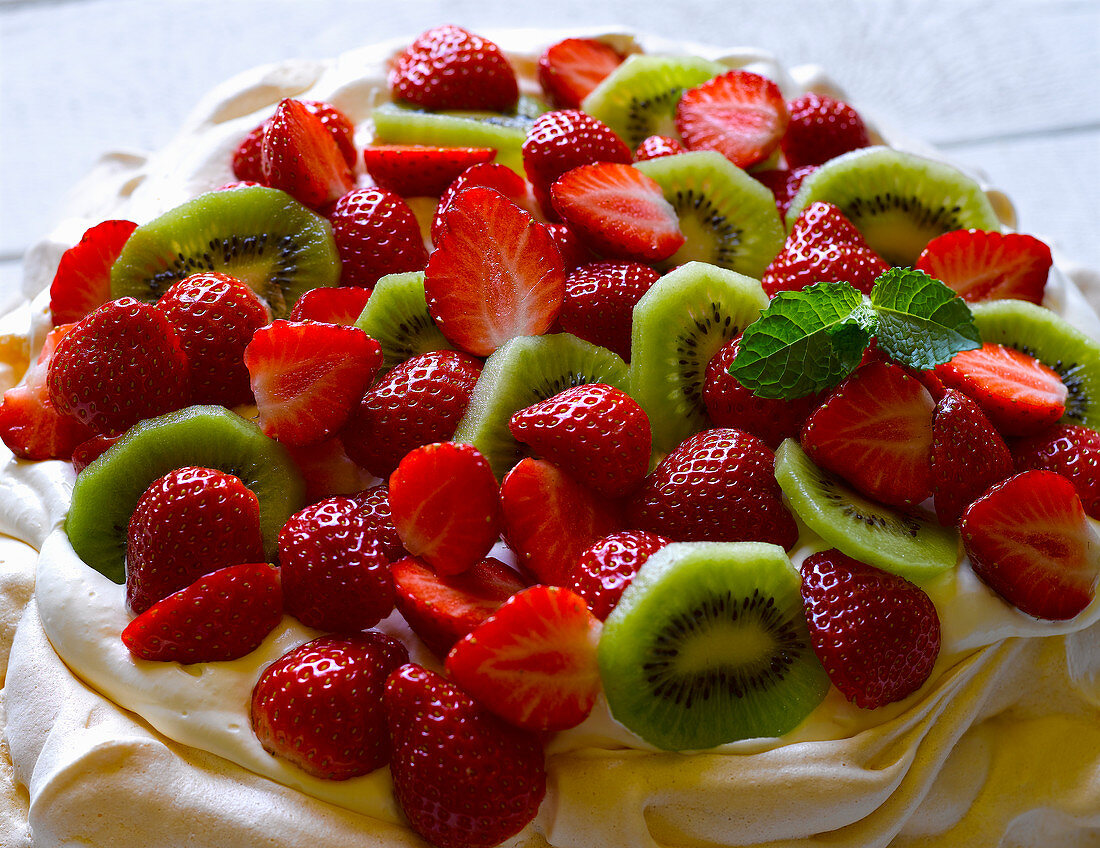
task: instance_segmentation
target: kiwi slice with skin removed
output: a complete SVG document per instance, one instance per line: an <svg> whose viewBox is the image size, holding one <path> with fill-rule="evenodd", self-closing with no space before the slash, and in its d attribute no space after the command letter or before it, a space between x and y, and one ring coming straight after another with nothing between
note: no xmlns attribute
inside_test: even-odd
<svg viewBox="0 0 1100 848"><path fill-rule="evenodd" d="M786 234L771 191L719 153L712 151L696 151L637 163L634 167L658 182L665 197L676 210L685 242L674 255L663 263L665 267L675 267L690 261L702 261L733 270L759 279L783 246Z"/></svg>
<svg viewBox="0 0 1100 848"><path fill-rule="evenodd" d="M378 280L355 325L380 344L383 356L382 369L389 369L414 356L431 351L454 348L435 324L427 308L423 271L415 271L385 275Z"/></svg>
<svg viewBox="0 0 1100 848"><path fill-rule="evenodd" d="M971 305L971 311L983 341L1012 347L1039 360L1058 373L1069 392L1061 423L1082 425L1100 430L1100 343L1085 334L1048 309L1025 301L1005 299Z"/></svg>
<svg viewBox="0 0 1100 848"><path fill-rule="evenodd" d="M917 583L922 583L956 566L958 562L958 537L954 530L941 526L933 521L905 514L861 496L838 478L814 464L794 439L786 439L776 451L775 477L797 516L831 546L854 558Z"/></svg>
<svg viewBox="0 0 1100 848"><path fill-rule="evenodd" d="M502 478L524 455L522 447L511 435L508 422L513 413L575 386L596 383L604 383L626 391L628 383L627 367L620 357L606 349L582 340L567 333L539 336L522 336L511 339L489 356L471 395L469 405L454 434L453 440L474 445L487 459L498 478Z"/></svg>
<svg viewBox="0 0 1100 848"><path fill-rule="evenodd" d="M650 419L654 452L669 453L686 437L711 425L701 395L707 365L720 348L739 334L758 317L769 302L758 281L733 271L698 262L690 262L660 278L637 303L633 312L630 372L631 394L645 409Z"/></svg>
<svg viewBox="0 0 1100 848"><path fill-rule="evenodd" d="M658 135L680 138L675 121L675 111L684 90L698 86L728 69L719 63L697 57L648 54L635 54L628 57L587 96L581 105L582 110L604 122L633 150L648 136Z"/></svg>
<svg viewBox="0 0 1100 848"><path fill-rule="evenodd" d="M961 229L1000 231L1001 224L990 201L976 181L947 164L882 146L859 149L832 159L804 180L787 213L787 227L791 227L806 206L815 201L826 201L837 206L862 234L870 247L886 261L895 265L913 265L929 241L942 234Z"/></svg>
<svg viewBox="0 0 1100 848"><path fill-rule="evenodd" d="M671 543L650 556L605 622L598 648L598 661L605 694L613 717L649 743L666 750L704 749L743 739L780 736L796 727L824 698L830 686L827 674L812 650L800 591L801 577L780 547L760 542L725 543Z"/></svg>
<svg viewBox="0 0 1100 848"><path fill-rule="evenodd" d="M274 558L278 533L289 517L304 505L304 483L286 448L264 435L257 425L220 406L193 406L139 423L77 476L65 529L74 550L84 562L118 584L124 582L124 565L128 523L138 500L152 482L176 468L187 466L209 467L237 476L258 496L261 532L268 558Z"/></svg>
<svg viewBox="0 0 1100 848"><path fill-rule="evenodd" d="M337 285L341 266L329 222L280 190L255 186L211 192L197 197L135 229L111 270L111 298L130 296L149 303L156 302L172 284L198 272L219 271L243 281L265 300L275 318L285 318L300 295L313 288Z"/></svg>

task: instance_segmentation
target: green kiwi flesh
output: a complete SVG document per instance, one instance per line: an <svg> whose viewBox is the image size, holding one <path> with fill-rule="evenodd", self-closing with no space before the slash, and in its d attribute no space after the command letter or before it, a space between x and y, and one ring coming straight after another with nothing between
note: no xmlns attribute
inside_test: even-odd
<svg viewBox="0 0 1100 848"><path fill-rule="evenodd" d="M773 195L765 186L716 151L696 151L637 163L636 167L659 184L665 197L676 210L686 240L683 246L664 263L664 267L675 267L690 261L708 262L759 279L769 264L783 247L786 233L777 211Z"/></svg>
<svg viewBox="0 0 1100 848"><path fill-rule="evenodd" d="M254 423L219 406L193 406L141 422L81 472L76 481L65 529L74 550L84 562L118 584L124 582L124 563L128 522L138 500L152 482L174 469L192 465L217 469L237 476L258 496L260 521L267 557L274 558L278 533L289 516L304 505L304 486L298 471L284 446L264 435Z"/></svg>
<svg viewBox="0 0 1100 848"><path fill-rule="evenodd" d="M634 307L631 340L630 384L632 395L648 413L653 436L653 450L659 454L671 452L683 439L710 425L701 394L707 365L720 348L743 331L769 303L757 280L730 270L698 262L690 262L660 278Z"/></svg>
<svg viewBox="0 0 1100 848"><path fill-rule="evenodd" d="M428 311L424 286L424 273L419 271L385 275L378 280L355 325L380 344L383 355L382 369L389 369L414 356L431 351L449 349L453 347L435 324Z"/></svg>
<svg viewBox="0 0 1100 848"><path fill-rule="evenodd" d="M958 561L958 536L952 529L941 526L933 521L905 514L863 497L833 475L816 466L793 439L787 439L777 448L775 470L776 478L792 508L805 525L832 546L859 560L917 583L922 583L955 567Z"/></svg>
<svg viewBox="0 0 1100 848"><path fill-rule="evenodd" d="M1100 344L1048 309L1025 301L1004 299L971 305L971 310L983 341L1009 346L1036 358L1057 372L1069 391L1062 423L1082 425L1100 430Z"/></svg>
<svg viewBox="0 0 1100 848"><path fill-rule="evenodd" d="M860 149L832 159L804 180L787 213L787 227L791 228L804 208L814 201L826 201L837 206L859 230L873 250L890 264L912 266L930 240L949 231L972 228L1000 232L1001 224L988 198L976 181L947 164L893 149L879 146Z"/></svg>
<svg viewBox="0 0 1100 848"><path fill-rule="evenodd" d="M512 437L508 424L513 413L575 386L602 382L626 391L628 384L627 367L621 358L607 349L589 343L567 333L535 337L523 336L511 339L490 355L473 390L467 411L458 425L452 440L473 445L487 458L497 478L501 478L524 456L522 446Z"/></svg>
<svg viewBox="0 0 1100 848"><path fill-rule="evenodd" d="M172 284L198 272L220 271L243 281L266 301L275 318L285 318L300 295L311 289L339 283L340 263L329 222L280 190L255 186L211 192L197 197L138 227L127 241L111 272L112 298L130 296L151 303L159 299Z"/></svg>
<svg viewBox="0 0 1100 848"><path fill-rule="evenodd" d="M674 751L705 749L742 739L780 736L795 728L826 697L830 679L812 650L803 610L800 575L779 546L756 542L728 543L672 543L652 554L605 622L598 648L598 661L604 690L613 717L652 745Z"/></svg>

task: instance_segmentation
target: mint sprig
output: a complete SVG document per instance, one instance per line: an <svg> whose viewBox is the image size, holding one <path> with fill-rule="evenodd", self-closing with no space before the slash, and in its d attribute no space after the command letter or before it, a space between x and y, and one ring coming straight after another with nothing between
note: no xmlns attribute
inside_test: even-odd
<svg viewBox="0 0 1100 848"><path fill-rule="evenodd" d="M894 267L878 278L869 298L847 283L819 283L802 290L778 294L757 321L745 329L730 374L759 397L792 399L833 387L858 365L873 335L880 349L897 363L924 370L951 359L956 353L982 346L970 309L949 287L920 271Z"/></svg>

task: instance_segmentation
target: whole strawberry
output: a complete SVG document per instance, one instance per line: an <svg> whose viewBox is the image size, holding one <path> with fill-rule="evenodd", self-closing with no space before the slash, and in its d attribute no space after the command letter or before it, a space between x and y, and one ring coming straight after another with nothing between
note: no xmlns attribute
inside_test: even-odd
<svg viewBox="0 0 1100 848"><path fill-rule="evenodd" d="M1057 424L1050 429L1036 435L1016 440L1009 446L1017 470L1047 470L1059 473L1073 483L1082 501L1086 514L1100 521L1100 432L1085 426L1069 424Z"/></svg>
<svg viewBox="0 0 1100 848"><path fill-rule="evenodd" d="M402 198L394 193L375 187L352 190L338 200L330 216L334 238L341 261L341 284L345 286L372 287L381 276L402 272L424 270L428 256L415 215Z"/></svg>
<svg viewBox="0 0 1100 848"><path fill-rule="evenodd" d="M507 724L439 675L410 663L391 673L384 696L392 745L391 769L396 799L416 832L437 848L490 848L519 832L533 819L546 792L545 758L538 735Z"/></svg>
<svg viewBox="0 0 1100 848"><path fill-rule="evenodd" d="M834 686L859 707L872 709L906 697L921 687L930 674L940 650L941 637L939 616L927 593L901 576L889 574L832 549L809 555L802 565L802 592L813 649L824 666Z"/></svg>
<svg viewBox="0 0 1100 848"><path fill-rule="evenodd" d="M565 586L584 599L592 613L602 621L606 618L618 603L624 591L631 583L635 575L652 554L671 541L657 534L630 530L612 534L597 541L581 553Z"/></svg>
<svg viewBox="0 0 1100 848"><path fill-rule="evenodd" d="M389 501L388 489L385 483L378 483L365 489L353 496L358 505L357 515L373 538L377 541L383 554L391 562L395 562L407 555L403 547L397 530L393 523Z"/></svg>
<svg viewBox="0 0 1100 848"><path fill-rule="evenodd" d="M790 121L780 142L780 147L790 167L822 164L828 160L847 152L867 146L871 143L867 129L860 115L849 105L828 96L809 92L787 104L790 117Z"/></svg>
<svg viewBox="0 0 1100 848"><path fill-rule="evenodd" d="M360 633L319 638L294 648L264 670L251 695L251 723L254 732L266 751L298 766L308 774L327 780L342 780L366 774L386 764L390 758L390 742L382 700L387 676L408 661L408 651L397 641L375 630Z"/></svg>
<svg viewBox="0 0 1100 848"><path fill-rule="evenodd" d="M629 361L631 352L631 332L634 306L660 276L654 269L641 263L600 261L588 263L575 268L566 275L565 295L558 319L561 329L587 341L603 346Z"/></svg>

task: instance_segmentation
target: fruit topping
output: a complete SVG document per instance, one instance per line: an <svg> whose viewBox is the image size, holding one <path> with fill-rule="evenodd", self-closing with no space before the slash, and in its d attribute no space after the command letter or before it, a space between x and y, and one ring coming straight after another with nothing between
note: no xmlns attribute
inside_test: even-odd
<svg viewBox="0 0 1100 848"><path fill-rule="evenodd" d="M330 205L354 186L356 180L335 139L319 118L301 102L285 98L277 106L274 114L265 127L261 143L261 184L284 191L307 207L320 210Z"/></svg>
<svg viewBox="0 0 1100 848"><path fill-rule="evenodd" d="M79 243L64 252L50 287L50 311L53 325L58 326L78 321L111 299L111 267L137 225L127 220L107 220L88 229Z"/></svg>
<svg viewBox="0 0 1100 848"><path fill-rule="evenodd" d="M393 523L389 500L388 488L385 483L377 483L353 495L358 504L357 519L362 521L374 540L378 543L383 554L391 563L406 556L400 537Z"/></svg>
<svg viewBox="0 0 1100 848"><path fill-rule="evenodd" d="M869 134L861 116L848 104L825 95L809 92L787 103L790 121L779 145L790 168L821 164L842 154L871 145Z"/></svg>
<svg viewBox="0 0 1100 848"><path fill-rule="evenodd" d="M395 273L423 270L429 259L416 218L408 204L396 194L381 188L371 187L354 190L339 198L330 216L333 236L340 259L340 281L343 286L373 287L381 276Z"/></svg>
<svg viewBox="0 0 1100 848"><path fill-rule="evenodd" d="M634 159L638 162L684 153L686 150L677 139L667 136L654 135L646 138L639 144L634 152Z"/></svg>
<svg viewBox="0 0 1100 848"><path fill-rule="evenodd" d="M798 168L754 170L752 176L771 190L775 198L777 210L781 218L785 218L793 198L797 195L802 183L807 176L817 170L817 166L803 166Z"/></svg>
<svg viewBox="0 0 1100 848"><path fill-rule="evenodd" d="M631 333L634 306L660 276L650 267L641 263L600 261L581 265L571 270L566 276L564 301L557 321L563 330L594 344L601 345L628 361L630 357Z"/></svg>
<svg viewBox="0 0 1100 848"><path fill-rule="evenodd" d="M367 171L378 187L405 197L420 196L439 197L457 177L469 168L478 164L490 162L496 155L495 149L484 147L435 147L416 145L381 145L364 148L364 159Z"/></svg>
<svg viewBox="0 0 1100 848"><path fill-rule="evenodd" d="M624 57L608 44L589 38L568 38L551 45L538 59L537 79L544 92L548 95L556 107L563 109L576 109L594 88L621 64Z"/></svg>
<svg viewBox="0 0 1100 848"><path fill-rule="evenodd" d="M354 286L324 287L310 290L302 295L295 304L288 317L289 321L315 321L335 324L354 325L361 315L372 293L372 289Z"/></svg>
<svg viewBox="0 0 1100 848"><path fill-rule="evenodd" d="M1071 424L1059 424L1034 436L1016 440L1009 446L1017 471L1039 469L1057 472L1073 483L1081 499L1086 513L1092 518L1100 520L1100 433L1090 428Z"/></svg>
<svg viewBox="0 0 1100 848"><path fill-rule="evenodd" d="M442 235L446 211L455 195L467 186L483 186L494 189L506 197L521 205L526 201L528 191L526 181L509 167L495 162L489 162L472 166L461 173L446 187L441 196L431 225L430 236L433 243L438 243Z"/></svg>
<svg viewBox="0 0 1100 848"><path fill-rule="evenodd" d="M349 168L353 169L359 160L354 141L354 126L351 120L341 111L331 104L319 101L299 101L307 110L316 116L333 137ZM262 160L263 150L263 139L271 122L270 117L251 131L239 145L232 158L232 169L236 178L246 183L262 184L264 180Z"/></svg>
<svg viewBox="0 0 1100 848"><path fill-rule="evenodd" d="M671 541L661 536L643 531L626 530L612 534L596 541L579 555L577 563L564 586L584 599L590 611L601 621L606 619L649 556Z"/></svg>
<svg viewBox="0 0 1100 848"><path fill-rule="evenodd" d="M919 256L914 267L947 284L969 302L997 299L1016 299L1038 304L1042 301L1052 260L1049 247L1032 236L1014 233L986 232L972 229L950 232L933 239Z"/></svg>

